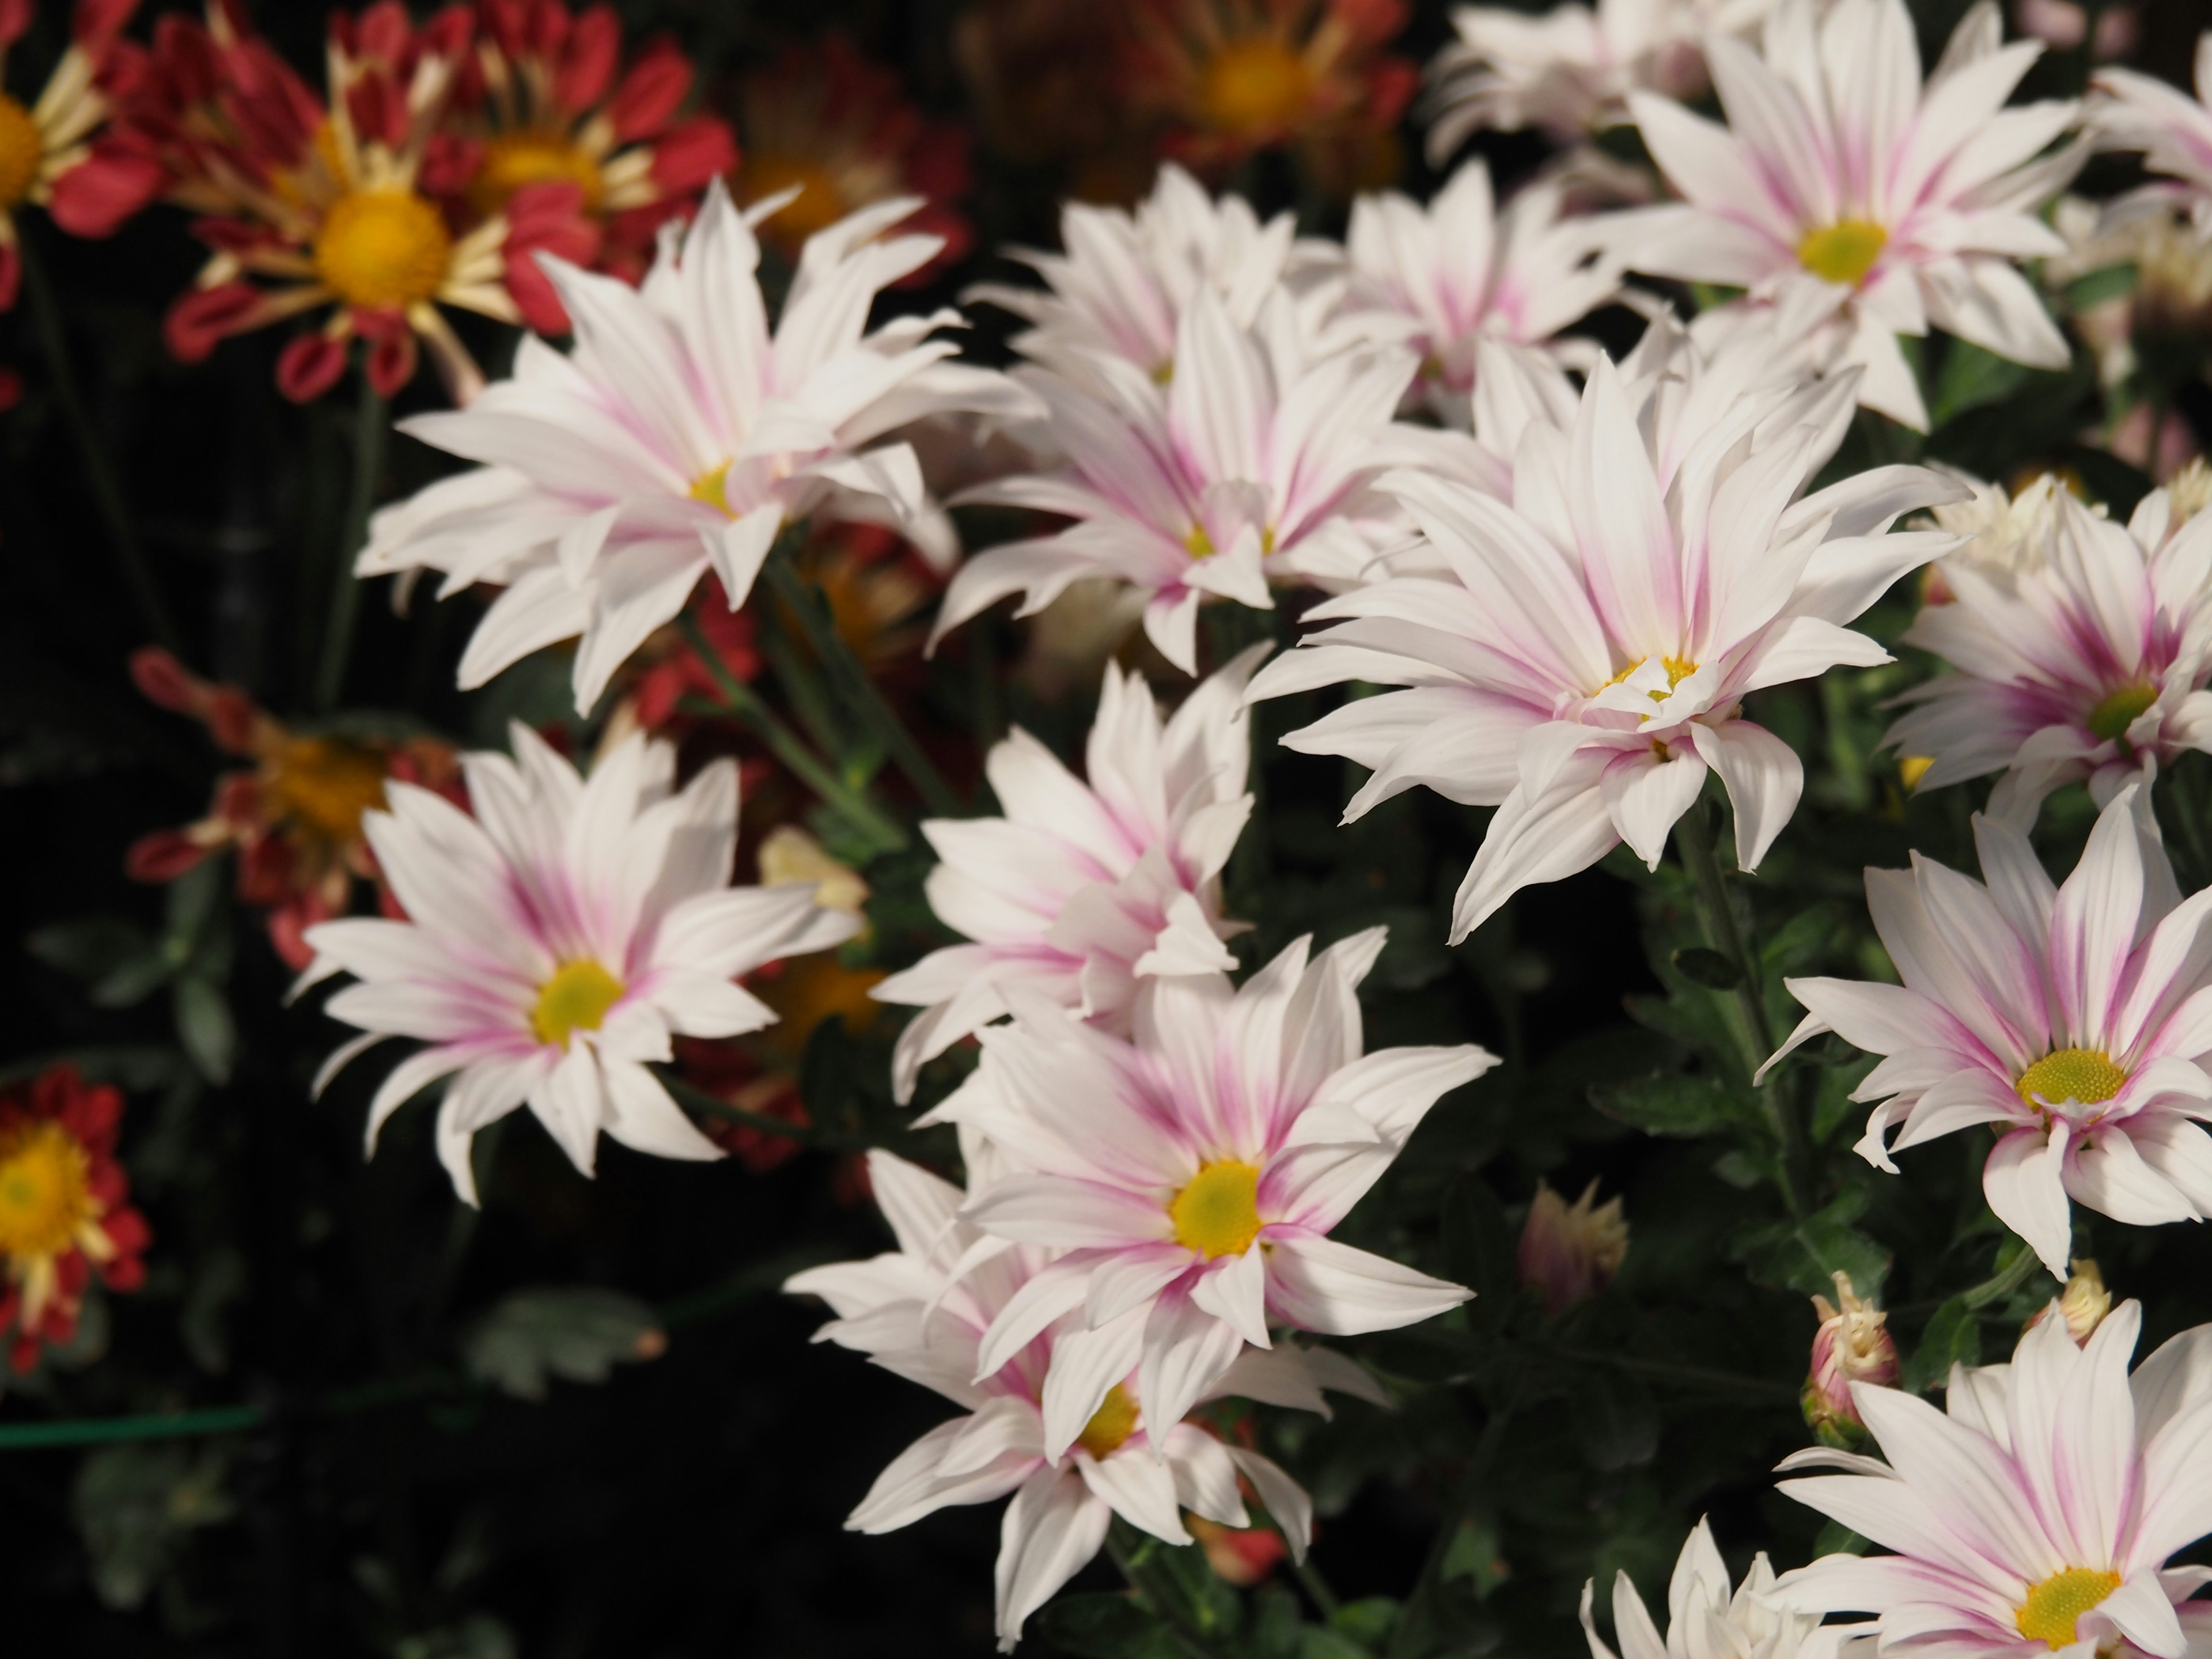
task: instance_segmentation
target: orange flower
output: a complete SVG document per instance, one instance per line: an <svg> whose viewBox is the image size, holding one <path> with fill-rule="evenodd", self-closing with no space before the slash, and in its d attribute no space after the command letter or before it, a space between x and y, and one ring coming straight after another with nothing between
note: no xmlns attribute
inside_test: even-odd
<svg viewBox="0 0 2212 1659"><path fill-rule="evenodd" d="M449 745L425 737L400 740L297 732L277 721L234 687L214 685L191 674L164 650L147 647L131 660L133 679L151 702L202 720L223 752L252 758L253 769L228 774L219 781L210 816L181 830L156 831L139 840L126 854L126 870L136 880L171 881L223 848L235 848L239 856L238 893L243 901L267 909L271 943L289 965L302 969L313 957L301 938L307 927L346 910L354 878L375 878L377 869L362 832L362 813L384 805L386 781L393 777L459 797L459 761Z"/></svg>
<svg viewBox="0 0 2212 1659"><path fill-rule="evenodd" d="M74 1066L50 1067L31 1082L0 1094L0 1262L5 1262L5 1286L0 1286L0 1332L9 1334L10 1363L19 1374L33 1367L41 1345L67 1343L75 1334L86 1289L94 1272L111 1291L131 1291L144 1281L143 1255L151 1235L141 1213L128 1206L128 1179L113 1155L124 1100L113 1086L87 1087Z"/></svg>

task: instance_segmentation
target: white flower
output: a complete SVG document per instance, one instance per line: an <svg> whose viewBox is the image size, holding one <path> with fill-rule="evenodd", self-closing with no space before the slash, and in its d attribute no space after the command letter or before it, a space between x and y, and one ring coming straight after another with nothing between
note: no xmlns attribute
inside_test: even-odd
<svg viewBox="0 0 2212 1659"><path fill-rule="evenodd" d="M1180 1510L1235 1528L1252 1524L1238 1492L1239 1476L1249 1482L1301 1561L1310 1534L1311 1500L1280 1468L1259 1453L1224 1443L1195 1424L1178 1419L1162 1434L1131 1376L1118 1376L1072 1443L1047 1449L1043 1401L1072 1324L1053 1325L994 1369L979 1369L979 1348L986 1329L1050 1258L1024 1246L994 1253L959 1215L962 1190L881 1150L869 1154L871 1187L895 1233L897 1249L872 1260L814 1268L787 1281L787 1291L822 1297L837 1316L815 1337L869 1354L877 1364L947 1395L969 1413L932 1430L886 1468L846 1525L872 1534L895 1530L945 1506L988 1502L1010 1493L997 1571L997 1627L1002 1650L1013 1647L1027 1618L1097 1552L1113 1515L1175 1546L1191 1543ZM1387 1404L1375 1382L1340 1354L1287 1346L1245 1352L1202 1397L1231 1395L1328 1415L1323 1387ZM968 1135L971 1178L991 1164L991 1149Z"/></svg>
<svg viewBox="0 0 2212 1659"><path fill-rule="evenodd" d="M920 1066L1007 1011L1005 987L1049 999L1103 1027L1125 1035L1136 989L1145 976L1231 971L1237 963L1221 942L1239 928L1221 916L1219 878L1254 804L1245 787L1249 745L1242 692L1267 647L1255 647L1204 682L1164 723L1141 677L1109 664L1086 754L1087 782L1074 776L1042 743L1019 729L992 750L985 768L1003 817L926 822L922 830L942 860L925 884L938 918L974 942L939 950L874 989L878 1000L925 1006L901 1034L893 1060L895 1097L910 1100Z"/></svg>
<svg viewBox="0 0 2212 1659"><path fill-rule="evenodd" d="M1458 802L1500 807L1455 900L1452 939L1462 939L1521 887L1577 873L1623 841L1655 868L1672 827L1717 770L1735 805L1738 862L1752 869L1794 811L1803 780L1799 758L1780 738L1742 717L1742 697L1753 690L1890 659L1874 641L1845 628L1899 576L1953 544L1940 532L1881 533L1899 512L1951 497L1956 486L1917 467L1881 468L1797 501L1798 491L1834 451L1850 410L1850 380L1797 390L1765 386L1739 354L1687 386L1664 374L1631 381L1601 360L1566 431L1532 424L1515 460L1510 504L1450 480L1406 471L1384 480L1413 512L1441 565L1437 574L1397 575L1331 599L1307 614L1331 623L1255 678L1252 699L1352 680L1407 689L1355 700L1284 741L1301 751L1344 755L1375 771L1346 810L1349 818L1408 788L1425 785Z"/></svg>
<svg viewBox="0 0 2212 1659"><path fill-rule="evenodd" d="M2144 151L2143 164L2151 172L2169 175L2177 183L2151 186L2144 194L2172 200L2191 211L2200 222L2212 218L2212 30L2199 35L2194 55L2195 100L2156 76L2118 68L2100 70L2093 82L2100 95L2090 107L2090 125L2102 149Z"/></svg>
<svg viewBox="0 0 2212 1659"><path fill-rule="evenodd" d="M1437 1097L1494 1066L1495 1057L1474 1046L1364 1050L1357 988L1382 946L1381 928L1342 941L1310 962L1302 939L1233 992L1223 975L1151 979L1139 989L1131 1039L1116 1038L1069 1020L1057 1005L1015 1000L1013 1024L985 1029L979 1071L933 1115L985 1136L1006 1156L1008 1170L977 1185L962 1215L1000 1240L1066 1251L1001 1310L985 1337L978 1372L996 1370L1054 1321L1079 1315L1079 1328L1061 1336L1042 1398L1047 1455L1060 1455L1119 1380L1136 1371L1139 1397L1163 1420L1176 1421L1249 1344L1268 1347L1270 1320L1326 1334L1351 1334L1409 1324L1459 1304L1470 1292L1328 1237L1356 1200L1383 1173Z"/></svg>
<svg viewBox="0 0 2212 1659"><path fill-rule="evenodd" d="M1830 1628L1877 1639L1881 1654L1899 1659L2021 1659L2060 1651L2078 1658L2180 1659L2212 1640L2212 1606L2187 1600L2212 1571L2164 1564L2212 1528L2212 1401L2207 1398L2203 1327L2172 1340L2129 1375L2142 1310L2134 1301L2119 1305L2078 1348L2062 1318L2045 1318L2021 1337L2011 1364L1951 1371L1946 1412L1899 1389L1856 1384L1853 1392L1864 1421L1889 1461L1814 1449L1784 1460L1782 1470L1840 1469L1780 1482L1780 1490L1896 1553L1827 1556L1779 1580L1776 1595L1808 1613L1869 1612L1872 1623Z"/></svg>
<svg viewBox="0 0 2212 1659"><path fill-rule="evenodd" d="M1821 1629L1818 1615L1795 1611L1774 1599L1776 1577L1764 1552L1756 1556L1741 1589L1734 1588L1706 1521L1701 1518L1680 1551L1668 1590L1668 1627L1662 1638L1626 1572L1617 1572L1612 1597L1619 1659L1833 1659L1838 1632ZM1581 1619L1593 1659L1618 1659L1596 1632L1592 1616L1595 1582L1586 1581L1580 1603Z"/></svg>
<svg viewBox="0 0 2212 1659"><path fill-rule="evenodd" d="M1048 407L1048 435L1066 460L1053 472L1006 479L972 490L965 499L1058 514L1077 521L1061 532L995 547L972 558L953 576L936 629L939 636L1010 593L1024 592L1022 616L1039 611L1079 577L1110 574L1149 596L1143 617L1146 634L1170 663L1194 673L1196 606L1207 595L1271 610L1270 579L1346 585L1358 580L1381 546L1397 537L1393 507L1368 487L1384 459L1380 449L1417 362L1401 346L1360 347L1313 359L1286 295L1276 292L1252 329L1240 327L1226 306L1208 290L1196 296L1177 325L1175 373L1164 389L1129 361L1101 356L1092 360L1090 386L1040 369L1016 370L1015 378Z"/></svg>
<svg viewBox="0 0 2212 1659"><path fill-rule="evenodd" d="M1966 500L1935 505L1929 514L1936 527L1963 538L1960 547L1944 557L1936 570L1939 581L1946 572L1965 567L1994 578L2039 572L2045 567L2059 520L2058 498L2068 494L2064 485L2054 474L2040 474L2015 493L1948 468L1937 467L1972 494Z"/></svg>
<svg viewBox="0 0 2212 1659"><path fill-rule="evenodd" d="M2004 100L2044 48L2035 42L2003 46L1995 0L1968 12L1924 88L1912 22L1902 0L1838 0L1821 15L1812 0L1784 0L1765 24L1764 58L1733 40L1712 39L1706 53L1730 126L1719 128L1666 98L1632 93L1631 104L1647 147L1684 202L1618 216L1623 263L1649 274L1741 288L1786 340L1808 335L1823 368L1863 367L1859 401L1908 425L1925 428L1927 411L1896 337L1937 326L2000 356L2041 368L2064 368L2069 349L2015 261L2064 252L2064 242L2034 215L2079 167L2078 146L2045 154L2075 122L2077 105L2051 100L2008 109Z"/></svg>
<svg viewBox="0 0 2212 1659"><path fill-rule="evenodd" d="M735 765L718 761L673 793L674 750L632 737L604 757L586 781L526 726L512 728L515 757L482 752L463 757L473 817L434 793L398 781L387 785L388 811L365 813L363 829L386 880L410 920L349 919L321 923L306 934L316 954L302 984L344 970L357 980L331 997L325 1012L364 1031L331 1056L316 1088L369 1046L392 1036L421 1039L428 1045L399 1061L377 1091L368 1111L369 1148L388 1115L424 1087L452 1076L437 1120L437 1149L462 1197L476 1201L468 1152L473 1133L526 1103L581 1171L591 1174L600 1132L638 1150L675 1158L716 1158L721 1152L693 1126L646 1066L671 1059L671 1036L732 1036L773 1024L774 1012L732 980L767 961L830 947L858 932L858 918L817 907L813 884L731 888L738 804Z"/></svg>
<svg viewBox="0 0 2212 1659"><path fill-rule="evenodd" d="M690 228L669 234L641 289L550 259L545 266L575 327L575 349L565 356L534 337L522 342L514 378L491 386L466 409L412 417L400 429L480 465L378 513L356 568L361 576L430 568L445 572L444 594L483 581L504 586L463 655L459 684L473 688L532 651L582 635L574 674L578 708L587 712L617 668L651 632L678 615L702 573L713 568L733 608L743 602L782 524L816 511L885 524L907 533L942 563L953 555L948 524L927 500L915 453L904 444L864 447L922 416L963 410L1017 414L1030 405L1001 375L948 362L956 347L926 337L957 314L902 318L866 332L868 310L881 289L927 264L941 245L931 235L877 238L918 205L908 199L876 204L810 238L773 334L757 282L758 243L718 181Z"/></svg>
<svg viewBox="0 0 2212 1659"><path fill-rule="evenodd" d="M1351 281L1342 305L1347 313L1378 312L1411 325L1407 342L1422 355L1419 385L1436 415L1452 425L1468 426L1479 343L1486 340L1539 347L1579 319L1618 297L1619 271L1601 253L1607 240L1601 217L1562 217L1562 190L1557 185L1531 184L1500 210L1495 208L1488 168L1480 159L1463 165L1426 209L1398 192L1360 197L1353 205L1346 241Z"/></svg>

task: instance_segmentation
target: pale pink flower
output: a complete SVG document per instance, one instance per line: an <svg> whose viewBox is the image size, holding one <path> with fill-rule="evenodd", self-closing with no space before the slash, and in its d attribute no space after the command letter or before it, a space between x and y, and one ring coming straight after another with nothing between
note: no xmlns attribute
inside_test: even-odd
<svg viewBox="0 0 2212 1659"><path fill-rule="evenodd" d="M1619 1656L1598 1637L1593 1618L1595 1581L1587 1581L1581 1599L1581 1618L1592 1659L1834 1659L1838 1633L1821 1627L1818 1616L1791 1609L1775 1598L1776 1577L1764 1552L1755 1556L1741 1587L1734 1586L1706 1521L1702 1517L1680 1551L1668 1589L1668 1626L1663 1637L1626 1571L1616 1572L1612 1601Z"/></svg>
<svg viewBox="0 0 2212 1659"><path fill-rule="evenodd" d="M1037 368L1014 371L1014 378L1049 410L1040 446L1066 457L1054 471L982 485L963 499L1060 514L1076 522L1057 532L994 547L969 559L953 577L937 624L937 637L1012 592L1026 595L1018 615L1034 614L1082 576L1110 575L1149 596L1142 617L1146 635L1170 663L1194 673L1196 607L1208 596L1272 610L1271 580L1354 583L1397 531L1390 504L1369 487L1387 460L1380 448L1418 363L1413 352L1395 345L1360 346L1314 359L1287 295L1275 293L1252 328L1242 327L1216 295L1201 290L1178 322L1174 374L1164 387L1121 357L1095 356L1087 385Z"/></svg>
<svg viewBox="0 0 2212 1659"><path fill-rule="evenodd" d="M2145 194L2170 200L2191 210L2200 222L2212 217L2212 30L2199 35L2194 54L2195 100L2160 78L2123 68L2100 70L2093 82L2100 95L2089 106L2089 125L2101 149L2144 152L2144 167L2177 182L2152 185Z"/></svg>
<svg viewBox="0 0 2212 1659"><path fill-rule="evenodd" d="M1946 660L1951 670L1899 699L1909 707L1884 737L1884 745L1934 761L1915 786L1922 790L2001 771L1990 811L2031 826L2051 790L2085 779L2100 806L2127 782L2188 750L2212 750L2212 516L2199 515L2172 534L2172 501L2165 490L2148 494L2125 527L2105 520L2060 489L2049 493L2039 544L2023 547L2010 572L1984 562L1948 558L1940 568L1950 602L1924 607L1903 638Z"/></svg>
<svg viewBox="0 0 2212 1659"><path fill-rule="evenodd" d="M1060 1337L1042 1400L1047 1455L1064 1452L1119 1378L1138 1373L1138 1397L1163 1420L1176 1421L1249 1344L1267 1348L1271 1321L1325 1334L1352 1334L1406 1325L1457 1306L1470 1292L1327 1237L1391 1163L1438 1096L1486 1072L1497 1060L1478 1047L1392 1048L1365 1055L1356 989L1382 946L1382 929L1369 930L1310 960L1302 939L1233 992L1224 976L1152 978L1139 991L1131 1039L1115 1038L1068 1019L1059 1006L1017 1004L1012 1024L986 1029L980 1070L937 1111L1003 1150L1010 1170L976 1186L962 1215L999 1239L1068 1252L1037 1274L997 1316L984 1340L978 1374L995 1370L1053 1322L1073 1316L1079 1328Z"/></svg>
<svg viewBox="0 0 2212 1659"><path fill-rule="evenodd" d="M1324 602L1307 615L1333 623L1260 672L1249 695L1255 699L1351 680L1407 689L1357 699L1284 740L1300 751L1344 755L1375 771L1346 809L1347 820L1407 788L1425 785L1458 802L1500 807L1455 900L1451 938L1461 940L1522 886L1576 874L1623 841L1655 868L1672 827L1717 770L1735 805L1738 862L1753 869L1792 814L1803 783L1800 760L1784 741L1742 716L1742 698L1757 689L1890 659L1874 641L1845 628L1900 575L1954 544L1942 532L1881 533L1899 512L1956 495L1956 485L1917 467L1882 468L1792 502L1834 450L1850 411L1850 380L1797 390L1763 387L1759 366L1734 359L1686 387L1665 374L1631 381L1601 360L1565 431L1531 424L1515 459L1508 504L1461 483L1407 470L1385 480L1419 523L1441 574L1395 576Z"/></svg>
<svg viewBox="0 0 2212 1659"><path fill-rule="evenodd" d="M1117 1376L1071 1443L1048 1449L1044 1402L1073 1322L1051 1324L991 1370L980 1369L985 1331L1051 1258L1024 1246L996 1252L960 1215L962 1189L880 1150L868 1154L872 1188L898 1245L878 1258L811 1269L787 1282L787 1291L821 1297L838 1316L816 1334L951 1398L969 1412L929 1431L886 1468L845 1524L871 1534L896 1530L945 1506L988 1502L1011 1493L997 1570L997 1628L1002 1650L1016 1644L1026 1619L1097 1553L1114 1515L1174 1546L1191 1543L1181 1510L1233 1528L1251 1524L1237 1486L1241 1476L1261 1498L1296 1559L1303 1560L1311 1530L1311 1499L1278 1464L1179 1418L1162 1434L1132 1375ZM1201 1397L1231 1395L1328 1415L1323 1387L1387 1404L1375 1382L1342 1355L1287 1346L1245 1351ZM969 1137L972 1178L990 1163L989 1150Z"/></svg>
<svg viewBox="0 0 2212 1659"><path fill-rule="evenodd" d="M2045 152L2075 123L2077 104L2051 100L2006 109L2004 101L2044 48L2038 42L2004 46L1995 0L1984 0L1963 19L1925 87L1911 19L1902 0L1838 0L1822 12L1812 0L1784 0L1766 22L1764 57L1731 39L1711 39L1706 56L1730 125L1721 128L1662 96L1630 94L1642 137L1683 203L1620 216L1619 248L1625 264L1651 275L1743 288L1750 306L1771 307L1770 326L1789 340L1803 337L1820 368L1863 368L1860 402L1911 426L1925 428L1927 411L1896 336L1925 334L1930 324L1996 354L2037 368L2063 368L2070 359L2065 342L2015 262L2064 253L2065 243L2035 216L2079 167L2079 147Z"/></svg>
<svg viewBox="0 0 2212 1659"><path fill-rule="evenodd" d="M1986 884L1915 855L1911 870L1867 872L1871 917L1903 984L1799 977L1784 982L1809 1012L1775 1059L1815 1034L1832 1030L1858 1048L1885 1056L1852 1097L1877 1103L1856 1150L1875 1166L1896 1173L1893 1153L1950 1133L1988 1123L1999 1133L1984 1168L1984 1195L1998 1218L2027 1241L2057 1279L2068 1277L2072 1200L2136 1226L2201 1218L2212 1210L2212 1139L2196 1121L2212 1116L2212 1081L2203 1064L2212 1046L2212 889L2182 902L2140 785L2129 785L2102 811L2079 864L2063 886L2055 888L2021 830L1986 816L1973 820Z"/></svg>
<svg viewBox="0 0 2212 1659"><path fill-rule="evenodd" d="M909 1101L921 1066L1007 1011L1006 987L1053 1000L1104 1029L1126 1035L1137 987L1148 975L1227 972L1237 964L1222 942L1242 928L1222 915L1219 878L1254 804L1245 787L1249 747L1243 690L1267 647L1257 647L1207 679L1164 721L1140 676L1109 665L1086 752L1086 780L1076 778L1040 741L1018 729L989 752L985 770L1003 816L926 822L921 830L943 861L927 877L924 889L939 919L973 942L942 948L875 988L878 1000L923 1006L901 1033L893 1059L895 1098Z"/></svg>
<svg viewBox="0 0 2212 1659"><path fill-rule="evenodd" d="M394 1066L369 1104L368 1146L391 1114L426 1086L451 1077L436 1121L436 1148L462 1198L476 1201L469 1156L472 1134L526 1103L582 1173L592 1173L600 1132L637 1150L675 1158L718 1158L723 1152L691 1124L647 1066L672 1059L671 1036L728 1037L772 1024L775 1014L732 979L770 960L827 948L856 933L859 917L820 908L811 882L766 888L730 887L738 806L735 765L717 761L677 793L673 748L633 737L603 757L587 781L526 726L512 728L515 758L481 752L463 757L473 817L434 793L404 783L387 784L388 811L365 813L362 830L408 921L358 918L320 923L305 935L316 954L302 985L343 970L356 980L331 996L324 1012L365 1033L342 1046L324 1066L316 1089L368 1047L394 1036L427 1043Z"/></svg>
<svg viewBox="0 0 2212 1659"><path fill-rule="evenodd" d="M1517 1246L1518 1283L1539 1294L1548 1313L1556 1315L1600 1293L1611 1284L1626 1259L1630 1238L1620 1196L1596 1204L1597 1182L1594 1178L1571 1207L1547 1183L1540 1180Z"/></svg>
<svg viewBox="0 0 2212 1659"><path fill-rule="evenodd" d="M1858 1409L1888 1462L1816 1448L1785 1459L1782 1470L1838 1469L1783 1481L1779 1490L1895 1553L1829 1555L1778 1580L1777 1598L1808 1613L1873 1613L1870 1623L1830 1627L1848 1637L1871 1638L1893 1659L2031 1659L2060 1651L2077 1658L2181 1659L2212 1641L2212 1605L2187 1601L2212 1571L2165 1563L2212 1528L2212 1411L2200 1328L2164 1345L2130 1376L2142 1310L2133 1301L2116 1308L2084 1346L2077 1347L2060 1320L2045 1320L2022 1336L2010 1364L1952 1370L1945 1411L1899 1389L1856 1385Z"/></svg>

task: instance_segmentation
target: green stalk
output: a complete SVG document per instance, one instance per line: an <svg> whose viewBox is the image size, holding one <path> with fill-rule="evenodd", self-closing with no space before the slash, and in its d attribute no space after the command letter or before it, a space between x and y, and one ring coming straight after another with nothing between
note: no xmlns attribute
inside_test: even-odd
<svg viewBox="0 0 2212 1659"><path fill-rule="evenodd" d="M924 753L835 626L827 605L819 592L804 582L792 562L787 547L778 547L765 562L764 572L772 589L797 617L817 659L823 664L836 691L919 793L929 811L939 817L959 816L963 809L960 799Z"/></svg>
<svg viewBox="0 0 2212 1659"><path fill-rule="evenodd" d="M313 708L325 714L337 708L343 690L356 625L361 584L353 569L356 556L368 540L368 525L382 469L388 418L387 402L372 384L365 362L362 367L354 432L354 463L347 511L332 568L321 653L314 684Z"/></svg>
<svg viewBox="0 0 2212 1659"><path fill-rule="evenodd" d="M1962 1293L1960 1299L1967 1308L1978 1310L2005 1298L2025 1283L2042 1265L2034 1249L2023 1243L2013 1261L1988 1279Z"/></svg>
<svg viewBox="0 0 2212 1659"><path fill-rule="evenodd" d="M908 843L904 830L823 762L752 689L731 673L704 635L695 618L687 612L679 622L686 640L717 684L727 710L753 729L790 770L883 851L896 850Z"/></svg>
<svg viewBox="0 0 2212 1659"><path fill-rule="evenodd" d="M260 1406L245 1405L193 1412L158 1413L118 1418L83 1419L0 1425L0 1451L90 1445L135 1441L195 1437L248 1431L264 1425L269 1413Z"/></svg>
<svg viewBox="0 0 2212 1659"><path fill-rule="evenodd" d="M17 239L21 278L53 386L107 536L146 632L158 643L174 653L183 647L131 520L118 474L85 405L69 349L60 308L33 238L25 234Z"/></svg>

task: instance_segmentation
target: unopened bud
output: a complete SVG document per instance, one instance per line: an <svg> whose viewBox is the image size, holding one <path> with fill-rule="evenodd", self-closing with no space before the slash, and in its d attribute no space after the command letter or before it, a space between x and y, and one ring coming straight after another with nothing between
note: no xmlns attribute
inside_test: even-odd
<svg viewBox="0 0 2212 1659"><path fill-rule="evenodd" d="M1629 1235L1620 1196L1595 1206L1596 1181L1593 1180L1571 1207L1540 1180L1519 1243L1518 1266L1521 1286L1538 1291L1548 1313L1555 1315L1601 1292L1613 1282L1626 1255Z"/></svg>
<svg viewBox="0 0 2212 1659"><path fill-rule="evenodd" d="M1249 1588L1266 1579L1288 1551L1279 1533L1262 1526L1235 1529L1194 1515L1185 1515L1186 1528L1200 1545L1212 1570L1226 1583L1239 1588Z"/></svg>
<svg viewBox="0 0 2212 1659"><path fill-rule="evenodd" d="M767 835L757 853L757 865L762 884L769 886L804 882L816 884L816 902L823 908L860 915L872 891L863 877L830 855L813 836L794 825L781 825Z"/></svg>
<svg viewBox="0 0 2212 1659"><path fill-rule="evenodd" d="M1882 1310L1856 1295L1848 1274L1839 1272L1833 1275L1838 1303L1832 1305L1825 1296L1813 1297L1814 1310L1821 1322L1813 1340L1809 1371L1800 1398L1806 1420L1824 1442L1837 1445L1847 1444L1863 1431L1863 1424L1850 1392L1850 1383L1893 1386L1899 1375L1899 1358Z"/></svg>
<svg viewBox="0 0 2212 1659"><path fill-rule="evenodd" d="M2057 1303L2069 1334L2077 1345L2085 1344L2111 1310L2112 1297L2094 1258L2072 1261L2071 1273ZM2023 1328L2032 1328L2047 1316L2048 1304L2031 1316Z"/></svg>

